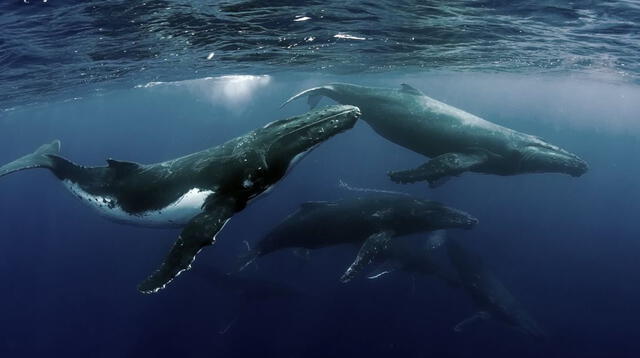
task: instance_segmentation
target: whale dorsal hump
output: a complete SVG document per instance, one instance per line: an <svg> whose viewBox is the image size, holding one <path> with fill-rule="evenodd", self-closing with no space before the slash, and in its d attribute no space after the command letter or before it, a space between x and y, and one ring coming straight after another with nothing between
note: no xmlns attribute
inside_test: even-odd
<svg viewBox="0 0 640 358"><path fill-rule="evenodd" d="M404 83L402 84L401 85L401 91L407 93L417 95L423 95L423 93L419 90L405 83Z"/></svg>
<svg viewBox="0 0 640 358"><path fill-rule="evenodd" d="M116 171L119 175L130 172L139 168L140 164L134 162L114 160L114 159L109 158L108 160L107 158L108 167L111 168Z"/></svg>

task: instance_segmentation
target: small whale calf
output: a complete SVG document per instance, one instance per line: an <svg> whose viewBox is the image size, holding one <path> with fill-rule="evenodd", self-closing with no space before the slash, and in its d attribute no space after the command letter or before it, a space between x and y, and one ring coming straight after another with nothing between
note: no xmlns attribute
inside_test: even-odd
<svg viewBox="0 0 640 358"><path fill-rule="evenodd" d="M203 248L214 243L217 234L234 214L242 210L250 201L276 184L300 157L331 137L353 127L360 115L359 109L352 106L332 106L301 115L272 122L260 128L220 145L176 159L154 164L144 164L108 159L108 166L96 167L81 166L59 156L60 142L56 141L42 146L32 153L0 167L0 176L27 169L48 168L72 193L105 216L116 221L136 225L163 227L183 227L181 234L159 268L138 287L141 292L149 293L158 291L183 271L189 268L197 253Z"/></svg>
<svg viewBox="0 0 640 358"><path fill-rule="evenodd" d="M478 222L476 218L464 212L433 201L418 199L404 194L382 193L372 193L368 195L336 201L303 203L298 210L290 215L256 244L241 264L241 270L257 258L285 248L298 248L315 249L343 244L361 245L360 250L354 262L340 279L345 282L350 280L387 247L391 239L396 237L448 228L470 229Z"/></svg>
<svg viewBox="0 0 640 358"><path fill-rule="evenodd" d="M304 96L308 96L308 103L313 108L323 96L340 103L358 106L362 112L363 118L378 134L393 142L432 159L425 164L414 169L389 173L391 180L400 183L427 181L431 187L437 187L453 176L457 176L465 172L473 172L506 176L527 173L563 173L579 177L589 169L587 163L576 155L549 143L538 137L512 130L431 98L405 83L398 89L368 87L342 83L333 83L304 90L290 98L283 105Z"/></svg>

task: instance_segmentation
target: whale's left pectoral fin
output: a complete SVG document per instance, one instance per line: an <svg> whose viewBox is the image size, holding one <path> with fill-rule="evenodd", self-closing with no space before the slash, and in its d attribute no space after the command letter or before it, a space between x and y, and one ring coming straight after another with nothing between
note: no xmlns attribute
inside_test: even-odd
<svg viewBox="0 0 640 358"><path fill-rule="evenodd" d="M391 240L393 236L393 232L389 231L379 232L368 237L361 247L354 261L347 269L340 279L343 282L348 282L352 279L359 273L369 264L375 260L378 255L389 247Z"/></svg>
<svg viewBox="0 0 640 358"><path fill-rule="evenodd" d="M230 203L225 205L220 204L216 205L194 217L183 230L159 268L138 286L139 291L145 293L154 293L162 289L171 281L183 271L189 269L195 257L201 249L214 243L216 238L216 234L220 231L235 211L234 206Z"/></svg>
<svg viewBox="0 0 640 358"><path fill-rule="evenodd" d="M396 262L386 261L377 267L366 275L367 279L373 280L402 269L402 265Z"/></svg>
<svg viewBox="0 0 640 358"><path fill-rule="evenodd" d="M435 157L425 164L417 168L411 170L390 172L388 173L392 181L399 183L410 183L427 180L432 188L442 185L449 177L459 175L467 171L470 171L486 163L488 159L488 154L482 151L474 151L462 153L446 153L439 156Z"/></svg>

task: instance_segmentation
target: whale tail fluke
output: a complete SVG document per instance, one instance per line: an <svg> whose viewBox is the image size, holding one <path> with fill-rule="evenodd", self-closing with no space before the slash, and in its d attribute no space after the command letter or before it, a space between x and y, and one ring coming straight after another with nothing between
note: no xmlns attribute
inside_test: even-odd
<svg viewBox="0 0 640 358"><path fill-rule="evenodd" d="M283 103L279 108L282 108L289 103L293 101L306 95L308 95L308 104L311 109L315 108L323 96L326 96L328 92L330 92L330 88L326 86L319 86L321 87L316 87L305 90L293 96Z"/></svg>
<svg viewBox="0 0 640 358"><path fill-rule="evenodd" d="M0 177L19 171L28 169L39 168L44 168L53 169L55 162L50 156L57 155L60 151L61 143L59 140L55 140L50 143L42 145L32 153L26 155L5 165L0 167Z"/></svg>

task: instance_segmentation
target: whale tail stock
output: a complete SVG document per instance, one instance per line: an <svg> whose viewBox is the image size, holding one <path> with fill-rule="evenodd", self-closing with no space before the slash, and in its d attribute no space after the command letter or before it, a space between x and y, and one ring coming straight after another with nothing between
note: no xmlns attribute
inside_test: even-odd
<svg viewBox="0 0 640 358"><path fill-rule="evenodd" d="M53 169L55 165L55 160L51 157L57 155L60 151L61 144L59 140L55 140L50 143L42 145L32 153L26 155L0 167L0 177L19 171L28 169L41 168Z"/></svg>
<svg viewBox="0 0 640 358"><path fill-rule="evenodd" d="M53 174L61 180L72 178L76 180L87 177L87 168L78 165L60 156L61 141L56 139L50 143L41 146L33 152L0 167L0 177L19 171L28 169L43 168L51 170Z"/></svg>
<svg viewBox="0 0 640 358"><path fill-rule="evenodd" d="M315 108L319 102L322 96L326 96L330 93L332 89L328 86L319 86L321 87L316 87L305 90L293 96L283 103L279 108L282 108L289 103L293 101L306 95L308 95L308 99L307 102L310 108L311 109Z"/></svg>

